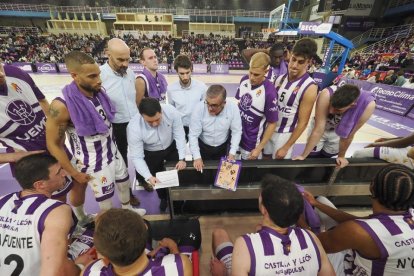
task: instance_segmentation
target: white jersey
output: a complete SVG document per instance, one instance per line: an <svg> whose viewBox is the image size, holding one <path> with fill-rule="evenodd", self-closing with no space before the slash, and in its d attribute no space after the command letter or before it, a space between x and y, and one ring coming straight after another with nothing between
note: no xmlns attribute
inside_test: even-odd
<svg viewBox="0 0 414 276"><path fill-rule="evenodd" d="M390 275L403 275L410 276L414 275L414 267L413 263L414 257L414 224L413 217L408 210L404 215L393 215L379 214L373 215L368 219L359 219L355 221L370 234L380 250L381 254L380 259L374 260L370 260L363 257L356 252L354 263L355 267L352 275L371 275L375 276Z"/></svg>
<svg viewBox="0 0 414 276"><path fill-rule="evenodd" d="M320 252L314 240L307 231L299 228L289 228L287 235L283 235L268 227L264 227L257 233L242 235L248 248L251 261L250 271L250 275L266 276L267 275L317 275L321 266Z"/></svg>
<svg viewBox="0 0 414 276"><path fill-rule="evenodd" d="M14 149L26 151L38 150L42 150L46 149L45 127L46 119L45 115L38 101L45 98L28 74L13 66L6 66L4 68L6 75L6 84L0 87L0 144L9 149Z"/></svg>
<svg viewBox="0 0 414 276"><path fill-rule="evenodd" d="M277 105L278 109L278 120L275 132L282 133L291 133L296 127L298 121L299 113L299 109L301 101L305 93L309 86L315 84L315 82L306 72L303 76L292 82L288 82L288 74L280 75L276 80L275 85L277 93L278 99Z"/></svg>
<svg viewBox="0 0 414 276"><path fill-rule="evenodd" d="M64 204L59 201L47 198L45 195L38 194L21 197L19 192L6 195L0 198L0 267L1 275L40 275L41 263L41 247L40 243L44 227L44 223L47 216L52 210Z"/></svg>
<svg viewBox="0 0 414 276"><path fill-rule="evenodd" d="M107 167L114 160L117 150L117 149L112 136L112 125L108 119L106 114L102 106L97 97L94 97L88 100L91 102L91 108L94 108L101 115L109 129L106 134L98 134L90 136L79 136L73 124L68 125L67 129L67 133L69 137L69 142L75 161L77 169L83 173L93 173L98 172ZM59 97L57 99L66 105L65 100Z"/></svg>
<svg viewBox="0 0 414 276"><path fill-rule="evenodd" d="M155 260L150 259L148 264L144 271L136 275L138 276L180 276L184 275L183 265L182 260L180 254L170 254L161 258L153 259ZM110 276L115 276L114 268L110 262L107 266L103 260L98 260L87 266L84 272L84 275L93 276L103 276L101 275Z"/></svg>

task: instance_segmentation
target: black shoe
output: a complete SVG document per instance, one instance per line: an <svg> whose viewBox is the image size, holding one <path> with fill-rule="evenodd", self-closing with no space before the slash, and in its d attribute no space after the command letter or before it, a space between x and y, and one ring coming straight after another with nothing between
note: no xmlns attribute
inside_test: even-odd
<svg viewBox="0 0 414 276"><path fill-rule="evenodd" d="M154 187L149 183L145 181L143 181L142 185L147 192L152 192L154 191Z"/></svg>
<svg viewBox="0 0 414 276"><path fill-rule="evenodd" d="M136 207L138 207L140 204L140 202L138 198L133 194L131 190L130 191L130 202L131 206Z"/></svg>
<svg viewBox="0 0 414 276"><path fill-rule="evenodd" d="M159 208L161 212L165 212L167 208L167 199L161 199L160 202Z"/></svg>

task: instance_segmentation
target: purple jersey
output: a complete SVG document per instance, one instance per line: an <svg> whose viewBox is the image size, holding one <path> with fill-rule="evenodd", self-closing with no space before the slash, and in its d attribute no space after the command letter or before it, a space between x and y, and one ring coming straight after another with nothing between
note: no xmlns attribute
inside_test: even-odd
<svg viewBox="0 0 414 276"><path fill-rule="evenodd" d="M242 120L242 136L240 144L241 148L247 151L253 150L260 142L267 123L273 123L277 121L278 117L276 103L276 91L274 86L269 80L265 79L262 85L252 86L247 75L241 78L240 85L235 96L235 98L239 101L238 105Z"/></svg>
<svg viewBox="0 0 414 276"><path fill-rule="evenodd" d="M263 227L260 231L256 233L243 235L243 238L246 243L249 253L251 262L249 275L258 275L262 276L271 275L317 275L321 266L320 252L312 236L305 230L298 228L289 228L287 234L283 235L268 227Z"/></svg>
<svg viewBox="0 0 414 276"><path fill-rule="evenodd" d="M158 259L152 260L150 259L148 264L144 271L135 275L139 276L180 276L184 275L183 265L182 260L180 254L170 254ZM84 275L93 276L115 276L114 268L110 263L106 265L103 260L98 260L87 266L84 272Z"/></svg>
<svg viewBox="0 0 414 276"><path fill-rule="evenodd" d="M46 149L45 127L46 119L45 115L38 101L43 100L45 97L28 74L17 67L6 65L4 67L6 78L6 83L0 87L0 144L6 147L9 152L16 150L30 151L35 150L41 150Z"/></svg>

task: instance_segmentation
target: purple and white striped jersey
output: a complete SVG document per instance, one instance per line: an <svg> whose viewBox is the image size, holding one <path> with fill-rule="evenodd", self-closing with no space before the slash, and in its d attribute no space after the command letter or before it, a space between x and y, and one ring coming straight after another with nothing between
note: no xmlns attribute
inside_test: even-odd
<svg viewBox="0 0 414 276"><path fill-rule="evenodd" d="M40 275L41 263L41 241L45 220L51 211L65 203L52 199L40 194L21 197L19 192L15 192L4 196L0 198L0 245L1 275Z"/></svg>
<svg viewBox="0 0 414 276"><path fill-rule="evenodd" d="M242 121L242 136L240 144L241 148L247 151L252 151L260 142L267 123L273 123L277 121L278 117L276 103L276 91L273 85L269 80L265 79L262 85L252 86L247 75L242 77L240 84L235 97L239 101L238 105Z"/></svg>
<svg viewBox="0 0 414 276"><path fill-rule="evenodd" d="M251 263L249 275L258 275L262 276L271 275L317 275L321 267L320 252L314 240L308 232L302 229L293 227L288 229L288 234L283 235L268 227L263 227L258 233L248 234L242 236L246 243L249 252Z"/></svg>
<svg viewBox="0 0 414 276"><path fill-rule="evenodd" d="M94 97L89 100L91 104L89 108L93 108L101 115L109 129L109 131L105 134L98 134L90 136L79 136L73 124L69 124L66 131L68 136L72 154L76 161L76 168L83 173L93 173L98 172L109 165L114 160L117 149L112 134L112 125L108 119L106 114L102 106L97 97ZM58 97L56 99L66 104L65 99Z"/></svg>
<svg viewBox="0 0 414 276"><path fill-rule="evenodd" d="M370 275L374 276L391 275L414 275L414 222L412 214L408 210L405 214L398 215L375 214L366 219L359 219L355 221L368 232L375 242L380 251L381 255L380 259L374 260L366 259L356 252L354 263L355 267L352 275Z"/></svg>
<svg viewBox="0 0 414 276"><path fill-rule="evenodd" d="M184 271L183 264L180 254L170 254L160 258L153 260L149 259L149 263L143 272L136 274L138 276L180 276L184 275ZM107 264L102 260L100 259L87 266L84 272L84 276L115 276L114 268L113 268L112 264Z"/></svg>
<svg viewBox="0 0 414 276"><path fill-rule="evenodd" d="M315 84L314 80L306 72L303 76L292 82L288 82L288 73L278 77L275 83L275 85L278 97L277 105L278 113L279 120L278 120L275 132L280 133L291 133L296 127L298 120L300 103L303 97L305 92L311 84Z"/></svg>
<svg viewBox="0 0 414 276"><path fill-rule="evenodd" d="M80 234L75 237L72 234L72 238L75 238L71 244L70 245L68 251L68 258L74 261L76 258L85 253L91 248L94 246L93 239L94 230L92 229L84 229Z"/></svg>
<svg viewBox="0 0 414 276"><path fill-rule="evenodd" d="M38 101L43 100L45 97L28 74L17 67L6 65L4 67L6 78L6 83L0 87L0 144L6 147L10 151L14 151L14 149L28 151L46 149L45 125L46 119L45 115Z"/></svg>

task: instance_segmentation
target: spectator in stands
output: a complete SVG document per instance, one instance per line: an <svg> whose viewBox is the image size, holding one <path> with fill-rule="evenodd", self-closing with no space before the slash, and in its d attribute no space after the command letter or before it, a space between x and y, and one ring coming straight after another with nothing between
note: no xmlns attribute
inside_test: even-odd
<svg viewBox="0 0 414 276"><path fill-rule="evenodd" d="M385 78L383 83L386 84L390 85L394 84L397 78L397 76L394 71L395 70L390 70L387 72L387 76Z"/></svg>
<svg viewBox="0 0 414 276"><path fill-rule="evenodd" d="M310 125L310 134L303 153L299 156L292 159L297 160L305 160L308 156L315 157L331 157L337 155L336 162L338 166L343 167L347 166L349 162L345 157L347 150L351 144L356 133L367 121L371 116L375 109L375 104L374 97L368 92L362 91L355 85L346 84L338 88L335 86L331 86L323 90L317 99L315 111L315 116Z"/></svg>
<svg viewBox="0 0 414 276"><path fill-rule="evenodd" d="M356 158L372 157L384 160L391 163L395 163L404 165L411 169L414 169L414 149L412 146L414 143L414 134L405 137L387 138L381 138L376 140L375 142L368 145L364 149L358 150L354 152L353 157Z"/></svg>
<svg viewBox="0 0 414 276"><path fill-rule="evenodd" d="M405 84L401 87L408 88L414 89L414 75L412 76L411 76L409 80L405 82Z"/></svg>
<svg viewBox="0 0 414 276"><path fill-rule="evenodd" d="M226 89L221 85L211 85L207 91L205 101L197 104L191 117L190 132L189 137L190 149L194 160L193 164L197 171L203 171L203 160L217 160L226 155L230 160L234 160L238 149L242 133L242 128L240 114L236 104L231 101L226 102Z"/></svg>
<svg viewBox="0 0 414 276"><path fill-rule="evenodd" d="M288 73L282 75L277 78L275 84L277 91L277 97L275 101L277 105L278 115L278 120L276 129L268 143L265 147L263 153L265 158L286 159L291 159L292 148L295 143L307 126L317 94L318 87L314 81L307 72L308 67L316 54L317 46L314 40L309 38L305 38L298 41L294 46L288 66Z"/></svg>
<svg viewBox="0 0 414 276"><path fill-rule="evenodd" d="M400 86L400 87L404 85L407 80L406 79L404 76L404 72L403 70L399 70L397 74L398 77L397 78L393 85L396 86Z"/></svg>
<svg viewBox="0 0 414 276"><path fill-rule="evenodd" d="M161 275L170 276L174 275L183 276L192 276L192 266L187 256L179 253L177 246L170 246L172 249L171 254L161 258L151 259L146 255L147 230L146 226L142 218L133 212L127 210L117 209L110 209L97 217L94 235L94 244L101 258L89 264L83 271L81 275ZM169 243L164 245L169 246L173 241L169 239Z"/></svg>
<svg viewBox="0 0 414 276"><path fill-rule="evenodd" d="M251 58L255 53L260 52L264 52L270 56L270 68L266 77L268 79L273 83L274 83L278 76L282 75L287 73L287 64L284 59L284 47L282 43L275 43L272 47L265 49L244 49L242 52L242 56L248 64Z"/></svg>
<svg viewBox="0 0 414 276"><path fill-rule="evenodd" d="M165 104L166 100L167 82L164 75L158 72L158 60L157 56L153 50L149 48L143 48L140 54L140 61L144 66L143 72L136 77L135 87L136 87L137 98L148 97L154 98L161 102Z"/></svg>
<svg viewBox="0 0 414 276"><path fill-rule="evenodd" d="M114 105L116 110L112 123L113 129L113 133L117 147L121 155L126 166L128 167L128 157L127 159L128 145L126 131L127 126L130 120L138 111L137 106L141 100L135 90L135 74L128 66L130 58L130 50L124 41L118 38L113 38L108 41L107 50L108 62L101 66L100 67L102 84L108 96ZM130 202L132 206L137 206L140 204L138 199L133 194L130 187Z"/></svg>
<svg viewBox="0 0 414 276"><path fill-rule="evenodd" d="M262 223L256 227L257 232L238 237L234 245L226 231L222 229L213 230L212 244L215 257L211 262L211 271L213 276L226 275L274 275L278 274L287 275L306 270L306 275L334 275L334 271L320 242L311 231L295 227L292 227L299 218L303 211L303 201L302 196L294 184L275 175L266 175L262 181L262 189L259 198L259 209L263 217ZM308 261L298 262L305 257ZM284 265L272 265L280 262Z"/></svg>
<svg viewBox="0 0 414 276"><path fill-rule="evenodd" d="M127 128L127 133L130 155L136 171L137 180L141 183L148 192L153 191L153 187L160 183L160 180L155 177L156 173L165 170L164 161L178 161L175 169L180 170L186 168L185 155L185 135L180 114L173 106L164 104L161 105L157 99L151 98L144 98L139 105L139 112L131 120ZM161 211L165 211L167 207L167 190L165 189L157 189L157 193L160 199L160 203L159 207Z"/></svg>
<svg viewBox="0 0 414 276"><path fill-rule="evenodd" d="M327 253L338 253L338 264L333 262L334 267L341 269L336 271L338 275L348 274L353 275L414 275L414 268L411 264L413 251L412 246L414 218L410 209L414 204L414 172L404 166L392 164L381 168L370 185L370 189L373 214L367 217L357 217L334 208L333 204L323 197L314 198L312 194L305 191L304 198L319 211L338 223L335 227L317 235Z"/></svg>
<svg viewBox="0 0 414 276"><path fill-rule="evenodd" d="M276 103L275 99L277 95L274 85L265 77L269 66L270 58L267 54L260 52L253 55L250 61L249 68L249 74L242 77L235 98L239 101L238 105L242 119L242 126L243 130L240 145L241 159L259 159L263 149L271 137L275 129L278 118Z"/></svg>
<svg viewBox="0 0 414 276"><path fill-rule="evenodd" d="M207 87L204 83L196 79L192 78L192 74L193 66L188 56L182 55L178 55L174 61L174 68L178 75L179 80L167 86L167 95L168 103L176 108L182 115L182 120L186 136L186 140L188 141L188 137L191 115L196 105L200 102L204 100Z"/></svg>

